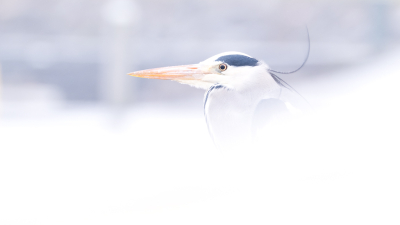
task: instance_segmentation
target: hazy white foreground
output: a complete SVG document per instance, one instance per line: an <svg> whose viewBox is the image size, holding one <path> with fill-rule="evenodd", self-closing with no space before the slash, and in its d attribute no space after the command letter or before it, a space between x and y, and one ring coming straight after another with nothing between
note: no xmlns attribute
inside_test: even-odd
<svg viewBox="0 0 400 225"><path fill-rule="evenodd" d="M4 117L0 129L0 224L40 224L44 225L67 224L288 224L400 224L400 148L399 139L400 91L399 87L400 75L399 54L391 54L363 67L342 71L336 76L304 82L304 87L309 86L311 102L318 102L314 113L305 117L279 123L274 123L264 130L256 147L233 152L221 152L213 147L200 106L188 109L182 104L141 105L117 115L102 107L73 107L67 110L49 112L41 117L18 118Z"/></svg>

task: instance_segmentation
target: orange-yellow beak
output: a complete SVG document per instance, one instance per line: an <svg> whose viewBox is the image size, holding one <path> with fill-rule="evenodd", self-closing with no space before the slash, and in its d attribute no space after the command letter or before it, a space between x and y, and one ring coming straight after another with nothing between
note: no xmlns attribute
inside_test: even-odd
<svg viewBox="0 0 400 225"><path fill-rule="evenodd" d="M127 74L129 75L137 77L153 79L176 80L201 80L204 76L205 74L209 74L209 72L201 70L199 65L195 64L192 65L177 66L158 68L145 70L133 72Z"/></svg>

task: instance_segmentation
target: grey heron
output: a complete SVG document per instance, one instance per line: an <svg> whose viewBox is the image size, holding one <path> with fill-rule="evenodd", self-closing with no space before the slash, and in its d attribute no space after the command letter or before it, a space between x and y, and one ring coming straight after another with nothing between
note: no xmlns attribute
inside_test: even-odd
<svg viewBox="0 0 400 225"><path fill-rule="evenodd" d="M293 73L297 71L304 66L308 58L310 50L310 42L308 37L309 44L307 56L303 63L298 69L288 72L282 72L270 69L267 64L248 55L240 52L225 52L211 57L197 64L150 69L129 73L129 75L143 78L173 80L180 83L207 90L204 97L204 114L210 135L217 147L243 147L248 145L251 141L252 118L255 110L260 101L264 99L277 99L283 101L290 112L295 112L299 111L299 105L305 105L304 99L290 86L274 73L286 74Z"/></svg>

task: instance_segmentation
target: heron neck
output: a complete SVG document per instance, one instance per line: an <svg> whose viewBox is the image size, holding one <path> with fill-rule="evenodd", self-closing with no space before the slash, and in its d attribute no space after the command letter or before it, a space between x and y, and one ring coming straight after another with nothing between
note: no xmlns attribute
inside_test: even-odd
<svg viewBox="0 0 400 225"><path fill-rule="evenodd" d="M218 148L236 148L244 146L248 146L252 138L251 134L252 122L252 118L257 105L261 99L241 94L233 90L226 89L222 89L215 90L209 95L205 107L205 114L210 134Z"/></svg>

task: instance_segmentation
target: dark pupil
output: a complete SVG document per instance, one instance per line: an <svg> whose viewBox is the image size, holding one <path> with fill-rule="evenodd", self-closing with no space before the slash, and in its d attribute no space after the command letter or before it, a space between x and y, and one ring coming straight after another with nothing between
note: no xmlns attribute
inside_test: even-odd
<svg viewBox="0 0 400 225"><path fill-rule="evenodd" d="M225 65L221 65L220 68L221 70L225 70Z"/></svg>

